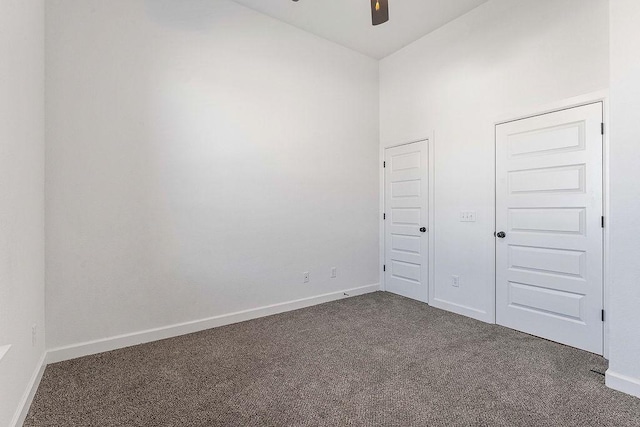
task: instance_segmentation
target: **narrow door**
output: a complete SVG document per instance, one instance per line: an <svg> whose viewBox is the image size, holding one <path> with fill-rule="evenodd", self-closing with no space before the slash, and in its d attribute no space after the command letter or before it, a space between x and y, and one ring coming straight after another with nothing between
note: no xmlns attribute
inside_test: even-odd
<svg viewBox="0 0 640 427"><path fill-rule="evenodd" d="M385 150L385 258L385 287L387 291L424 302L428 302L428 229L428 211L427 207L428 197L427 173L428 155L424 141L391 148Z"/></svg>
<svg viewBox="0 0 640 427"><path fill-rule="evenodd" d="M501 325L599 354L603 354L603 325L602 320L603 298L603 178L602 163L603 141L602 131L603 111L602 102L498 125L496 131L496 322Z"/></svg>

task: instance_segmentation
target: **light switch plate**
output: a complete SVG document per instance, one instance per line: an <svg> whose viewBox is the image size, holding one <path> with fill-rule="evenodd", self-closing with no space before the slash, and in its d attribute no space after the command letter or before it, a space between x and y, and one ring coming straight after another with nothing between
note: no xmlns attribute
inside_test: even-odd
<svg viewBox="0 0 640 427"><path fill-rule="evenodd" d="M474 211L463 211L461 212L460 213L460 222L475 222L476 220L476 212Z"/></svg>

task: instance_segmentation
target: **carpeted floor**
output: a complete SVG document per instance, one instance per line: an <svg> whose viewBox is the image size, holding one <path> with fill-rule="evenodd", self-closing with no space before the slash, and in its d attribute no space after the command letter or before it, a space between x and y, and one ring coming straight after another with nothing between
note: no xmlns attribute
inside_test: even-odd
<svg viewBox="0 0 640 427"><path fill-rule="evenodd" d="M606 388L603 376L590 370L605 372L607 364L601 357L494 325L490 325L433 308L427 305L386 293L379 292L203 332L73 360L48 366L24 426L445 426L640 426L640 400Z"/></svg>

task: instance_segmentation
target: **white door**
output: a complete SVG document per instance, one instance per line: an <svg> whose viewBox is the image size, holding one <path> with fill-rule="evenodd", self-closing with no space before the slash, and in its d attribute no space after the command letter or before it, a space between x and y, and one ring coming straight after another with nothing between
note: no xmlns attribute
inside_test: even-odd
<svg viewBox="0 0 640 427"><path fill-rule="evenodd" d="M603 179L602 164L603 140L602 131L603 113L602 102L578 107L503 124L496 127L496 306L496 323L528 333L599 354L603 354L603 325L602 320L603 298Z"/></svg>
<svg viewBox="0 0 640 427"><path fill-rule="evenodd" d="M423 141L386 149L384 174L385 180L385 273L385 290L397 294L424 302L428 302L428 233L428 211L427 207L428 197L427 168L428 163L426 143Z"/></svg>

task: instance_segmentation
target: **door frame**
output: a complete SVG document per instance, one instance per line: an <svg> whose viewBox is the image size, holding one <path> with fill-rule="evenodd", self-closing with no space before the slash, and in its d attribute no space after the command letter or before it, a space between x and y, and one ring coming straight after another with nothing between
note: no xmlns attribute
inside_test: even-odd
<svg viewBox="0 0 640 427"><path fill-rule="evenodd" d="M609 90L604 90L566 99L557 102L512 113L503 115L494 120L494 148L492 184L493 190L493 209L491 213L492 217L490 222L493 226L493 232L497 231L496 217L497 207L496 185L497 163L497 126L506 123L583 106L602 102L604 127L603 144L603 184L602 188L603 194L603 214L605 218L603 241L603 308L605 312L605 319L603 327L603 354L604 358L609 358L609 328L610 308L609 304L610 262L610 239L611 235L609 231L610 217L610 191L609 182L610 169L609 162L610 156L609 113ZM496 323L496 289L497 285L496 274L497 270L496 259L497 240L492 235L493 245L492 257L493 297L491 299L491 315L492 323Z"/></svg>
<svg viewBox="0 0 640 427"><path fill-rule="evenodd" d="M383 144L380 145L379 162L380 169L379 180L380 195L379 206L379 237L380 241L379 254L379 266L380 290L386 291L385 274L383 267L385 263L385 250L386 246L385 231L385 220L383 220L383 214L385 211L385 168L382 166L385 159L386 150L388 149L415 143L420 143L424 144L428 155L428 160L423 178L427 180L428 196L427 200L428 230L427 260L428 275L426 280L428 304L431 304L432 288L434 281L434 266L435 260L434 245L435 231L434 204L435 200L434 189L435 172L434 167L434 160L435 148L433 143L434 137L427 137L401 143Z"/></svg>

